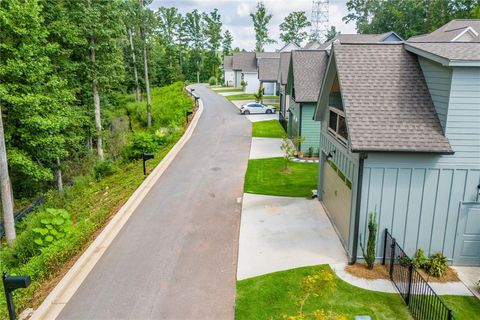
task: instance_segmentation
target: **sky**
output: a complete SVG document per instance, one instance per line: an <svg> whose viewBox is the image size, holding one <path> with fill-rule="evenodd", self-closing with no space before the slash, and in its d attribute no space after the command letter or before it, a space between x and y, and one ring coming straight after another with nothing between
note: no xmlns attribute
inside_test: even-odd
<svg viewBox="0 0 480 320"><path fill-rule="evenodd" d="M252 51L255 46L255 35L252 22L249 14L255 10L258 0L154 0L150 6L155 12L160 6L169 7L177 7L180 13L184 14L197 9L202 12L209 12L218 7L224 30L228 29L232 33L234 40L233 47L239 47L248 51ZM305 11L310 20L312 5L312 0L263 0L268 12L273 15L269 25L269 35L279 43L270 45L265 48L266 51L273 51L284 46L279 38L280 31L279 26L290 12L297 11ZM329 9L329 22L331 26L335 26L337 30L343 33L356 33L354 22L346 23L342 21L342 18L347 15L346 0L330 0Z"/></svg>

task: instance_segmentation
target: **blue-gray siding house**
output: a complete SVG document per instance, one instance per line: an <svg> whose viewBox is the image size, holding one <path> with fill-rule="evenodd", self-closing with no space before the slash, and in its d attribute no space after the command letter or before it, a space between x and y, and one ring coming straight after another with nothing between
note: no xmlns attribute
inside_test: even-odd
<svg viewBox="0 0 480 320"><path fill-rule="evenodd" d="M440 251L444 253L452 263L462 265L480 265L480 204L479 199L480 177L480 42L459 42L377 44L333 44L332 50L315 114L315 118L321 122L320 145L321 152L318 194L344 245L351 261L361 258L359 239L366 239L368 212L377 211L378 239L382 238L387 227L399 243L411 255L418 247L430 254ZM383 255L383 248L379 239L377 250L378 259ZM456 38L461 29L449 35Z"/></svg>

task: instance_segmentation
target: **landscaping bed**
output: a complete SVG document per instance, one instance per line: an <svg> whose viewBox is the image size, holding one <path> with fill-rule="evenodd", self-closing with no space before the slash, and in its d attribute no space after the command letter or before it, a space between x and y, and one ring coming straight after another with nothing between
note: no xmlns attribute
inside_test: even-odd
<svg viewBox="0 0 480 320"><path fill-rule="evenodd" d="M317 189L318 163L306 163L288 162L283 158L279 158L255 159L249 160L248 166L245 178L244 192L249 193L281 196L304 197L311 197L311 190Z"/></svg>
<svg viewBox="0 0 480 320"><path fill-rule="evenodd" d="M265 121L252 122L252 137L278 138L285 138L286 133L278 120L269 120Z"/></svg>

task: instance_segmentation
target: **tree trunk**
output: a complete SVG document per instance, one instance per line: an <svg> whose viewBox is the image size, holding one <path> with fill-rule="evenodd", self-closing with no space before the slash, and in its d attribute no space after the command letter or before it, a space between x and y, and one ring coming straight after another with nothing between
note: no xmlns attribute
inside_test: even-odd
<svg viewBox="0 0 480 320"><path fill-rule="evenodd" d="M60 158L57 157L56 164L55 174L57 182L58 191L60 195L63 195L63 182L61 166Z"/></svg>
<svg viewBox="0 0 480 320"><path fill-rule="evenodd" d="M143 15L144 5L143 0L140 0L141 7L142 13L142 25L140 29L140 31L142 39L143 48L142 52L143 56L144 72L145 88L146 92L147 108L147 127L151 127L152 123L151 110L151 103L150 88L148 70L148 61L146 43L146 39L145 32L143 24L144 23L143 19Z"/></svg>
<svg viewBox="0 0 480 320"><path fill-rule="evenodd" d="M128 28L129 41L130 43L132 60L133 66L134 80L135 84L134 93L135 97L135 101L138 102L140 101L139 92L139 86L138 75L136 65L136 59L134 46L131 28Z"/></svg>
<svg viewBox="0 0 480 320"><path fill-rule="evenodd" d="M96 76L94 74L92 84L92 88L94 107L95 121L97 144L97 154L99 160L104 160L104 156L102 142L102 132L101 117L101 113L100 98L98 89L99 85ZM96 58L95 54L96 54L94 46L94 39L92 38L90 42L91 58L92 63L95 64Z"/></svg>
<svg viewBox="0 0 480 320"><path fill-rule="evenodd" d="M13 205L13 201L12 190L8 170L8 166L4 134L2 114L0 106L0 190L2 203L3 213L3 220L5 231L6 240L9 245L12 245L16 237L15 224L14 220Z"/></svg>

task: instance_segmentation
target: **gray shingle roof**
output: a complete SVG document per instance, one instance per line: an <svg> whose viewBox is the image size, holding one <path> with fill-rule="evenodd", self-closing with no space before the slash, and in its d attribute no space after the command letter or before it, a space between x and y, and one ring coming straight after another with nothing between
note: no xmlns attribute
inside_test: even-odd
<svg viewBox="0 0 480 320"><path fill-rule="evenodd" d="M406 48L411 47L425 51L440 57L445 58L452 61L473 61L480 60L480 43L473 43L461 42L462 43L453 42L423 43L419 42L417 43L414 42L410 43L406 43Z"/></svg>
<svg viewBox="0 0 480 320"><path fill-rule="evenodd" d="M318 49L323 45L320 42L315 40L316 41L310 41L301 49L308 50L314 50Z"/></svg>
<svg viewBox="0 0 480 320"><path fill-rule="evenodd" d="M295 102L315 102L317 101L328 61L328 57L326 51L322 50L300 50L296 51L292 51L293 84L295 89Z"/></svg>
<svg viewBox="0 0 480 320"><path fill-rule="evenodd" d="M233 70L239 70L245 72L256 72L257 68L256 56L255 52L238 52L240 53L235 53L233 56Z"/></svg>
<svg viewBox="0 0 480 320"><path fill-rule="evenodd" d="M233 56L224 56L224 70L232 70L233 64Z"/></svg>
<svg viewBox="0 0 480 320"><path fill-rule="evenodd" d="M279 67L279 58L263 58L258 60L258 64L259 78L260 81L276 81L277 79Z"/></svg>
<svg viewBox="0 0 480 320"><path fill-rule="evenodd" d="M392 34L395 34L392 32L388 32L380 34L339 34L332 39L324 43L319 49L325 49L331 45L331 44L337 40L342 44L365 43L379 43Z"/></svg>
<svg viewBox="0 0 480 320"><path fill-rule="evenodd" d="M416 36L409 38L407 42L448 42L452 41L469 27L470 27L478 33L478 36L474 37L470 42L480 42L480 19L459 19L457 20L453 20L436 30L428 34ZM456 42L463 42L459 38Z"/></svg>
<svg viewBox="0 0 480 320"><path fill-rule="evenodd" d="M289 67L290 62L291 52L282 52L280 56L279 69L277 80L281 85L285 85L287 83Z"/></svg>
<svg viewBox="0 0 480 320"><path fill-rule="evenodd" d="M256 55L256 57L261 59L262 58L279 58L280 54L280 52L257 52Z"/></svg>
<svg viewBox="0 0 480 320"><path fill-rule="evenodd" d="M419 64L416 57L404 49L402 44L353 44L351 45L334 45L334 53L349 133L352 151L383 151L453 153L448 139L444 136Z"/></svg>

